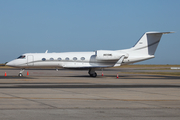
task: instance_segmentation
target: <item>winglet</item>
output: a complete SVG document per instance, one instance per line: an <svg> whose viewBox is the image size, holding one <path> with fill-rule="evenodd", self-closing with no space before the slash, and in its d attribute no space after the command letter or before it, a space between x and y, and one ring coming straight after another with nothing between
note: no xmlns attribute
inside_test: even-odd
<svg viewBox="0 0 180 120"><path fill-rule="evenodd" d="M47 49L45 53L48 53L48 51Z"/></svg>

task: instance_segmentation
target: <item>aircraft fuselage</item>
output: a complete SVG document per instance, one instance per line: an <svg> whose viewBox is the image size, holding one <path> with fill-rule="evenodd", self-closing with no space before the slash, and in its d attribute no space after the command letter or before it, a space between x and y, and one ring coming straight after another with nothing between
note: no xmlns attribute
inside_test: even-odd
<svg viewBox="0 0 180 120"><path fill-rule="evenodd" d="M89 69L89 75L93 77L96 77L97 75L95 71L96 67L97 68L116 67L124 64L128 64L137 62L153 58L157 47L163 34L168 34L173 32L146 32L141 38L133 47L129 49L119 50L99 50L92 52L73 52L53 53L47 53L47 51L44 53L27 53L22 55L16 59L9 62L6 65L14 67L18 67L22 69L19 74L19 76L22 76L22 72L23 72L25 68L50 67L59 68L63 67L64 68L69 68L78 69L85 68Z"/></svg>

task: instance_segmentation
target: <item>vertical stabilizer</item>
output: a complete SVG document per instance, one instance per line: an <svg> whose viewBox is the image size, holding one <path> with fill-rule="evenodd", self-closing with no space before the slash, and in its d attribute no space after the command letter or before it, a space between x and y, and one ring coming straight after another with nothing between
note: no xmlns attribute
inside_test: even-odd
<svg viewBox="0 0 180 120"><path fill-rule="evenodd" d="M141 38L135 45L132 49L136 54L144 56L142 55L154 55L157 47L160 41L162 34L168 34L173 32L146 32Z"/></svg>

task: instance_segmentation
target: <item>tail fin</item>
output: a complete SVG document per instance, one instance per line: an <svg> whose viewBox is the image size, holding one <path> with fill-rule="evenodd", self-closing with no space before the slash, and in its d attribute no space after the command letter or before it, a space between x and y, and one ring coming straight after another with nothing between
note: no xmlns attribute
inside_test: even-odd
<svg viewBox="0 0 180 120"><path fill-rule="evenodd" d="M160 41L162 35L165 34L174 33L172 32L146 32L141 38L135 45L133 48L132 48L135 53L143 55L154 55L157 47Z"/></svg>

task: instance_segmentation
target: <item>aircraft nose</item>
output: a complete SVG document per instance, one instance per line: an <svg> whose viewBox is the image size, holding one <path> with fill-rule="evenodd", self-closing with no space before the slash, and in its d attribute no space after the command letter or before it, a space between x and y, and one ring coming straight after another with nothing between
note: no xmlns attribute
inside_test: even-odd
<svg viewBox="0 0 180 120"><path fill-rule="evenodd" d="M5 64L8 66L15 66L14 62L13 61L11 61Z"/></svg>

